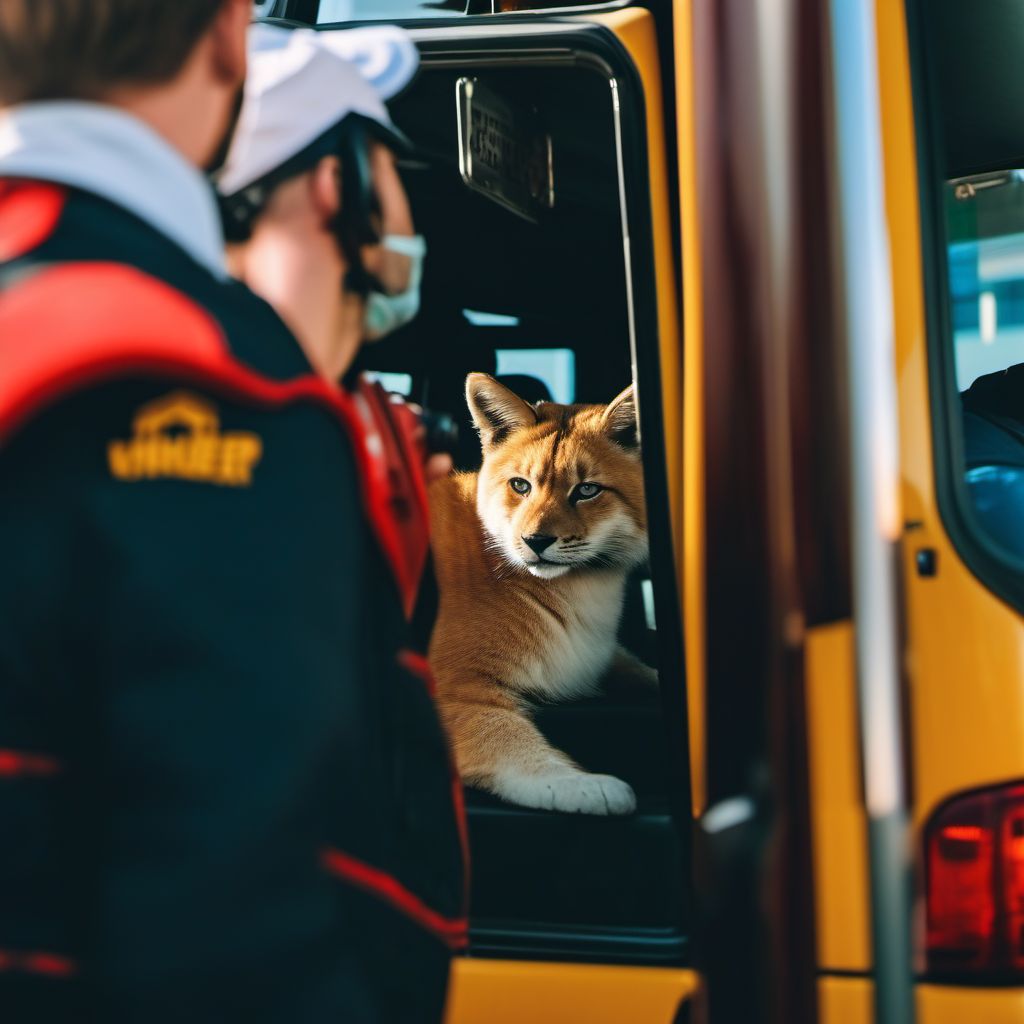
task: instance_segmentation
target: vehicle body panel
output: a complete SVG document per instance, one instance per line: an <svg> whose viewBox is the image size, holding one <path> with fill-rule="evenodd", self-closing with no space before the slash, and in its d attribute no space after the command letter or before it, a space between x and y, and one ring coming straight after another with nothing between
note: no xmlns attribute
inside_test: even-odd
<svg viewBox="0 0 1024 1024"><path fill-rule="evenodd" d="M455 963L446 1020L450 1024L573 1024L584 1021L588 1024L623 1024L627 1022L669 1024L679 1004L698 990L699 976L691 970L560 963L462 959Z"/></svg>
<svg viewBox="0 0 1024 1024"><path fill-rule="evenodd" d="M861 794L852 624L845 622L813 628L807 635L806 658L808 747L811 776L812 824L814 849L817 957L820 970L869 970L871 959L866 831Z"/></svg>
<svg viewBox="0 0 1024 1024"><path fill-rule="evenodd" d="M944 528L936 494L924 303L919 184L906 24L902 6L881 0L876 5L887 202L890 236L900 420L902 489L905 522L903 561L910 697L913 822L919 829L937 806L956 792L1024 775L1024 629L1020 616L994 595L964 564ZM934 577L919 576L915 561L918 550L934 549L938 571Z"/></svg>
<svg viewBox="0 0 1024 1024"><path fill-rule="evenodd" d="M1017 989L992 989L929 985L919 985L916 990L917 1019L920 1024L1018 1024L1024 1019L1024 991ZM871 1024L873 1017L873 996L871 982L862 978L830 977L819 982L819 1004L820 1024Z"/></svg>

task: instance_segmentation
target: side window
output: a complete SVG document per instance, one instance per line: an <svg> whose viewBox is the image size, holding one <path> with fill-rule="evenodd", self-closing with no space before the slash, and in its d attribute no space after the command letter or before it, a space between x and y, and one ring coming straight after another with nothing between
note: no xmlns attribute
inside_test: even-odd
<svg viewBox="0 0 1024 1024"><path fill-rule="evenodd" d="M572 404L576 399L576 360L574 351L566 348L553 349L496 349L496 371L498 376L519 375L533 377L544 384L553 401L564 404Z"/></svg>
<svg viewBox="0 0 1024 1024"><path fill-rule="evenodd" d="M958 390L967 391L978 378L1024 362L1024 171L1012 170L973 179L954 181L947 186L947 219L949 230L949 275Z"/></svg>
<svg viewBox="0 0 1024 1024"><path fill-rule="evenodd" d="M988 541L1009 556L1024 560L1024 419L1024 171L1011 169L947 182L945 193L948 256L949 308L955 370L963 428L964 475L973 512Z"/></svg>
<svg viewBox="0 0 1024 1024"><path fill-rule="evenodd" d="M410 373L379 371L367 371L366 376L380 384L387 391L408 398L412 395L413 383L413 377Z"/></svg>

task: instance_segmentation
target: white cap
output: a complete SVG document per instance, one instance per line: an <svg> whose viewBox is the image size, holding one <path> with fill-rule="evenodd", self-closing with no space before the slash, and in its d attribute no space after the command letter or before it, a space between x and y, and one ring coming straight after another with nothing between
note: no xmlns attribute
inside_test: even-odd
<svg viewBox="0 0 1024 1024"><path fill-rule="evenodd" d="M217 187L224 196L233 196L295 156L350 114L358 114L375 122L398 141L403 137L391 120L384 103L408 84L418 67L418 52L408 33L394 26L320 32L309 29L290 29L260 24L251 27L249 42L249 68L242 111L225 164L216 177Z"/></svg>

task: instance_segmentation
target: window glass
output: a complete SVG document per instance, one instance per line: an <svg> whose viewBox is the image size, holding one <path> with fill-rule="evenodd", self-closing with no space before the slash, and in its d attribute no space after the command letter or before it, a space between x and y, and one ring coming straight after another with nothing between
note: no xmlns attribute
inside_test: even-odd
<svg viewBox="0 0 1024 1024"><path fill-rule="evenodd" d="M511 315L468 309L463 309L463 315L473 326L490 327L513 327L519 324L519 318Z"/></svg>
<svg viewBox="0 0 1024 1024"><path fill-rule="evenodd" d="M535 377L544 383L555 402L570 404L575 400L575 352L570 349L497 349L496 354L496 372L499 377L509 375L525 375Z"/></svg>
<svg viewBox="0 0 1024 1024"><path fill-rule="evenodd" d="M412 393L413 379L410 374L393 372L367 371L365 375L370 379L377 382L387 391L407 397Z"/></svg>
<svg viewBox="0 0 1024 1024"><path fill-rule="evenodd" d="M404 18L417 19L436 17L450 17L465 13L467 0L399 0L321 0L318 17L318 23L328 24L353 20L379 20L386 21Z"/></svg>
<svg viewBox="0 0 1024 1024"><path fill-rule="evenodd" d="M1000 175L949 183L947 194L949 232L949 275L958 387L963 392L976 378L1024 361L1024 173L1011 170Z"/></svg>
<svg viewBox="0 0 1024 1024"><path fill-rule="evenodd" d="M975 513L993 541L1024 558L1024 409L1024 173L1016 169L948 182L946 188L949 298L957 382L962 412L966 481Z"/></svg>
<svg viewBox="0 0 1024 1024"><path fill-rule="evenodd" d="M587 9L622 5L620 0L513 0L321 0L318 16L318 23L327 24L348 21L442 18L468 14L481 15L581 7Z"/></svg>

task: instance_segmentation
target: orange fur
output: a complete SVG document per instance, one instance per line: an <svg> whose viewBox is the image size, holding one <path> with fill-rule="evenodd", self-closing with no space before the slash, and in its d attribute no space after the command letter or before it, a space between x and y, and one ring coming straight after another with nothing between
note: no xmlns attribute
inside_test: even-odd
<svg viewBox="0 0 1024 1024"><path fill-rule="evenodd" d="M481 434L484 457L480 472L452 476L431 485L433 550L440 594L438 619L429 655L438 684L438 701L463 779L522 805L592 813L626 813L636 806L630 787L617 778L588 774L545 740L529 718L534 702L572 699L592 694L609 670L651 684L655 673L615 644L625 581L630 569L647 558L646 511L631 388L609 405L529 405L485 374L469 375L466 397ZM604 488L590 498L580 485L593 483ZM547 543L538 554L524 538Z"/></svg>

